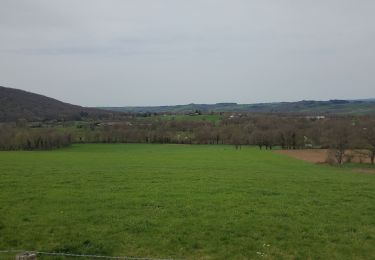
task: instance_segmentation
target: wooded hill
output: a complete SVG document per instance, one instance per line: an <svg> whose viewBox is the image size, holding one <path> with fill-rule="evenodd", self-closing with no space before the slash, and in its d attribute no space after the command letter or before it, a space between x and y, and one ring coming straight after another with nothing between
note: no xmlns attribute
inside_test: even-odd
<svg viewBox="0 0 375 260"><path fill-rule="evenodd" d="M108 118L113 116L114 112L111 112L93 108L87 108L62 102L52 98L37 94L17 89L4 87L0 86L0 122L7 122L16 121L22 119L29 121L67 120L80 120L90 118Z"/></svg>
<svg viewBox="0 0 375 260"><path fill-rule="evenodd" d="M356 115L375 114L375 99L368 99L364 100L336 100L322 101L306 100L295 102L281 102L269 103L247 104L228 103L206 104L193 104L170 106L155 106L133 107L103 107L102 109L125 112L142 113L189 113L198 110L204 113L211 112L243 112L266 113L288 113L311 114L339 114Z"/></svg>

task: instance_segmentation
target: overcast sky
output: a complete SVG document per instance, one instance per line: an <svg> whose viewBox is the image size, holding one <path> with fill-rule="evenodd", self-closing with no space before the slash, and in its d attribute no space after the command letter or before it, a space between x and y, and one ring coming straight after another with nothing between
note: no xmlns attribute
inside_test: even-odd
<svg viewBox="0 0 375 260"><path fill-rule="evenodd" d="M170 105L174 104L230 102L245 103L276 101L292 101L305 99L362 98L375 97L375 0L117 0L0 0L0 85L27 90L59 99L66 102L87 106Z"/></svg>

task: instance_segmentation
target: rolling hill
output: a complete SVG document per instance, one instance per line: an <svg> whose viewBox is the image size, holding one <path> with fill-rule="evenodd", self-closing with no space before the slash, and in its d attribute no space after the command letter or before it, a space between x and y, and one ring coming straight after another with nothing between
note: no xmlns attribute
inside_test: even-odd
<svg viewBox="0 0 375 260"><path fill-rule="evenodd" d="M52 98L37 94L17 89L4 87L0 87L0 122L5 122L16 121L20 119L24 119L30 121L62 120L80 120L83 118L105 118L113 116L113 112L92 108L87 108L62 102Z"/></svg>
<svg viewBox="0 0 375 260"><path fill-rule="evenodd" d="M347 100L338 100L320 101L306 100L295 102L281 102L269 103L247 104L228 103L206 104L193 104L170 106L154 106L132 107L109 107L91 108L65 103L55 99L41 95L17 89L4 87L0 87L0 122L9 122L24 119L31 121L66 120L101 119L116 117L121 114L115 112L138 113L189 113L198 110L204 113L211 112L243 112L266 113L287 113L333 115L337 114L354 115L375 114L375 99Z"/></svg>
<svg viewBox="0 0 375 260"><path fill-rule="evenodd" d="M295 102L282 102L268 103L246 104L228 103L206 104L193 104L170 106L155 106L133 107L102 107L102 109L113 111L141 113L151 112L152 113L189 113L198 110L204 112L243 112L266 113L288 113L311 114L345 114L352 115L375 114L375 99L366 99L364 100L338 100L320 101L306 100Z"/></svg>

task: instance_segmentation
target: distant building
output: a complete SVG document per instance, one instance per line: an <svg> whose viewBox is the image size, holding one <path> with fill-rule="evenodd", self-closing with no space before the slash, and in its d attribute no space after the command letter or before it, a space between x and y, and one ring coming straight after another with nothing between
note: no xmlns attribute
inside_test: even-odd
<svg viewBox="0 0 375 260"><path fill-rule="evenodd" d="M307 116L305 117L306 119L319 120L327 118L324 116L319 115L321 116Z"/></svg>

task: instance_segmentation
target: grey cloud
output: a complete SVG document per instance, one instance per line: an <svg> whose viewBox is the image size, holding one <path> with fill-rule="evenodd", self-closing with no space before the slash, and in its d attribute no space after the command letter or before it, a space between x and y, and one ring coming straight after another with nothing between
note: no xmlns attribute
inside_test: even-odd
<svg viewBox="0 0 375 260"><path fill-rule="evenodd" d="M208 103L232 101L241 103L307 99L352 98L374 97L375 39L375 2L370 0L282 0L189 0L112 0L108 1L88 0L77 1L73 0L3 0L0 7L0 84L45 94L66 101L83 105L153 105L187 103Z"/></svg>

